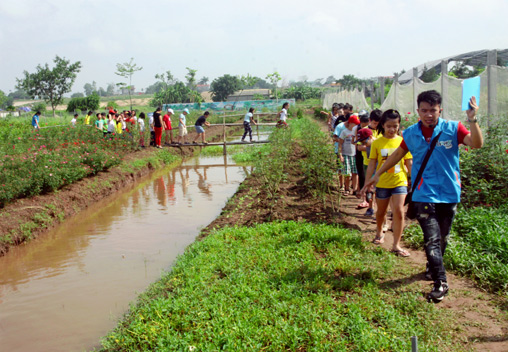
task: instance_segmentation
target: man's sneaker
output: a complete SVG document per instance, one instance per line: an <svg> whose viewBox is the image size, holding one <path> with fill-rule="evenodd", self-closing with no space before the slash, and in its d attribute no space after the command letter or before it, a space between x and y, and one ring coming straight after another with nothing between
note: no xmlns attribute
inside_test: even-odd
<svg viewBox="0 0 508 352"><path fill-rule="evenodd" d="M449 288L447 282L443 282L439 280L434 283L434 287L432 291L429 294L427 298L429 302L432 301L435 303L440 303L443 299L447 294L449 290Z"/></svg>
<svg viewBox="0 0 508 352"><path fill-rule="evenodd" d="M365 213L364 215L367 216L372 216L374 215L374 211L373 208L368 208Z"/></svg>

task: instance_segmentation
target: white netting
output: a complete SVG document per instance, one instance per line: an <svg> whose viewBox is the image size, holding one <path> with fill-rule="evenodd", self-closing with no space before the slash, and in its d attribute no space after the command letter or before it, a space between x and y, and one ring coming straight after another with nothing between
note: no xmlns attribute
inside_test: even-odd
<svg viewBox="0 0 508 352"><path fill-rule="evenodd" d="M462 96L462 80L444 74L443 78L431 83L426 83L417 78L407 84L401 84L397 83L393 84L387 96L380 109L383 111L390 108L398 110L402 115L409 112L413 114L416 113L416 101L418 94L424 91L433 89L441 93L443 97L443 117L452 120L464 120L466 114L461 110ZM480 74L481 81L480 102L480 106L478 114L480 117L488 118L490 123L494 123L508 114L508 67L490 66L485 71ZM353 91L344 91L337 93L326 93L323 98L323 107L329 109L334 102L348 102L354 106L356 110L369 108L362 92L355 90ZM492 93L488 97L489 76ZM490 100L490 110L491 116L487 117L489 110L489 98Z"/></svg>
<svg viewBox="0 0 508 352"><path fill-rule="evenodd" d="M363 109L369 109L368 105L363 92L357 89L350 91L330 92L326 93L323 97L323 108L327 109L331 109L333 103L348 103L353 105L355 111Z"/></svg>
<svg viewBox="0 0 508 352"><path fill-rule="evenodd" d="M441 78L434 82L430 83L425 83L419 79L415 79L411 82L403 85L398 83L392 86L388 95L381 107L381 111L391 108L397 109L400 113L416 113L416 99L419 93L424 91L433 89L441 93L443 97L443 117L452 120L463 120L466 114L462 110L462 80L444 74L443 82ZM491 71L490 76L493 92L491 98L491 113L490 122L495 122L501 116L505 115L508 111L508 67L490 66ZM488 116L489 97L488 94L489 77L488 69L480 74L481 83L479 116Z"/></svg>

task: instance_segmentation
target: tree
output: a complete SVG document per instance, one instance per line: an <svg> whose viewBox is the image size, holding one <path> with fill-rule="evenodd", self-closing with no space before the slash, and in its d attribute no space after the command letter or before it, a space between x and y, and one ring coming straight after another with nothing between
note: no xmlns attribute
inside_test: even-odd
<svg viewBox="0 0 508 352"><path fill-rule="evenodd" d="M209 78L205 76L203 76L198 82L199 85L205 85L209 82Z"/></svg>
<svg viewBox="0 0 508 352"><path fill-rule="evenodd" d="M95 80L94 82L93 80L92 84L88 83L87 82L84 86L85 95L88 96L89 96L95 92L97 92L97 88Z"/></svg>
<svg viewBox="0 0 508 352"><path fill-rule="evenodd" d="M75 92L77 93L73 93L71 96L71 98L83 98L85 95L84 94L80 92Z"/></svg>
<svg viewBox="0 0 508 352"><path fill-rule="evenodd" d="M139 67L138 65L133 62L133 58L132 57L128 63L121 64L117 63L117 70L115 74L120 76L129 80L129 84L123 83L124 82L117 84L121 87L124 87L128 89L130 101L130 107L132 111L132 77L134 73L143 69L143 67Z"/></svg>
<svg viewBox="0 0 508 352"><path fill-rule="evenodd" d="M15 100L19 100L23 99L25 100L30 98L30 96L24 91L20 89L17 89L17 90L8 94L8 96Z"/></svg>
<svg viewBox="0 0 508 352"><path fill-rule="evenodd" d="M357 86L362 84L362 80L358 78L353 75L344 75L342 78L337 81L337 82L341 84L341 87L343 87L346 89L352 89Z"/></svg>
<svg viewBox="0 0 508 352"><path fill-rule="evenodd" d="M43 99L51 105L54 117L57 105L63 103L63 94L70 92L77 75L81 68L81 63L78 61L71 64L69 60L56 56L54 60L55 66L52 70L46 63L44 66L37 65L35 73L23 72L24 78L20 79L16 78L17 83L16 88L26 91L29 96L34 99L38 97Z"/></svg>
<svg viewBox="0 0 508 352"><path fill-rule="evenodd" d="M330 77L329 75L326 79L324 84L327 85L331 84L337 81L335 77L332 74Z"/></svg>
<svg viewBox="0 0 508 352"><path fill-rule="evenodd" d="M267 75L266 78L272 85L273 90L274 88L276 98L278 102L277 90L277 86L278 82L282 79L280 75L276 70L275 72Z"/></svg>
<svg viewBox="0 0 508 352"><path fill-rule="evenodd" d="M103 89L105 88L100 87L97 92L99 96L103 97L107 96L107 94L106 90Z"/></svg>
<svg viewBox="0 0 508 352"><path fill-rule="evenodd" d="M4 109L12 105L14 99L12 97L4 95L6 94L1 90L0 91L0 108Z"/></svg>
<svg viewBox="0 0 508 352"><path fill-rule="evenodd" d="M109 83L106 89L106 95L109 96L113 96L115 91L115 84L113 83Z"/></svg>
<svg viewBox="0 0 508 352"><path fill-rule="evenodd" d="M437 74L435 69L433 66L429 71L426 66L424 66L424 70L420 78L423 82L430 83L435 81L439 78L439 74Z"/></svg>
<svg viewBox="0 0 508 352"><path fill-rule="evenodd" d="M187 87L191 89L192 90L196 90L196 76L197 70L192 69L188 67L185 68L189 71L185 77L187 80Z"/></svg>
<svg viewBox="0 0 508 352"><path fill-rule="evenodd" d="M241 88L241 82L238 77L229 75L230 74L226 74L220 77L213 80L210 87L210 91L212 92L212 97L213 101L225 101L227 97L235 92Z"/></svg>

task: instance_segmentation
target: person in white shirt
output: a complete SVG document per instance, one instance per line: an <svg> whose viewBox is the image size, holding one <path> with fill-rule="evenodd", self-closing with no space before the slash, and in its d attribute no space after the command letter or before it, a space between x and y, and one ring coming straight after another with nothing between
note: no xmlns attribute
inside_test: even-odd
<svg viewBox="0 0 508 352"><path fill-rule="evenodd" d="M278 114L279 121L277 123L277 127L286 127L288 126L286 121L288 113L289 106L289 102L285 102L282 107L282 109Z"/></svg>

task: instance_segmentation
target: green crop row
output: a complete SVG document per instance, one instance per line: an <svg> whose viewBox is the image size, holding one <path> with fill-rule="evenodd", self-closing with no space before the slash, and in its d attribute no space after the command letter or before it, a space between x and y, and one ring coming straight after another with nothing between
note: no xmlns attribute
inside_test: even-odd
<svg viewBox="0 0 508 352"><path fill-rule="evenodd" d="M211 234L202 241L194 243L176 263L173 269L150 287L115 330L109 333L102 341L102 351L397 351L411 350L411 336L418 336L420 349L426 351L452 351L463 350L464 346L453 343L454 330L451 315L444 315L409 290L399 288L387 289L386 284L398 269L397 258L378 248L373 249L363 241L358 233L332 226L290 222L278 222L259 225L255 227L225 228Z"/></svg>

